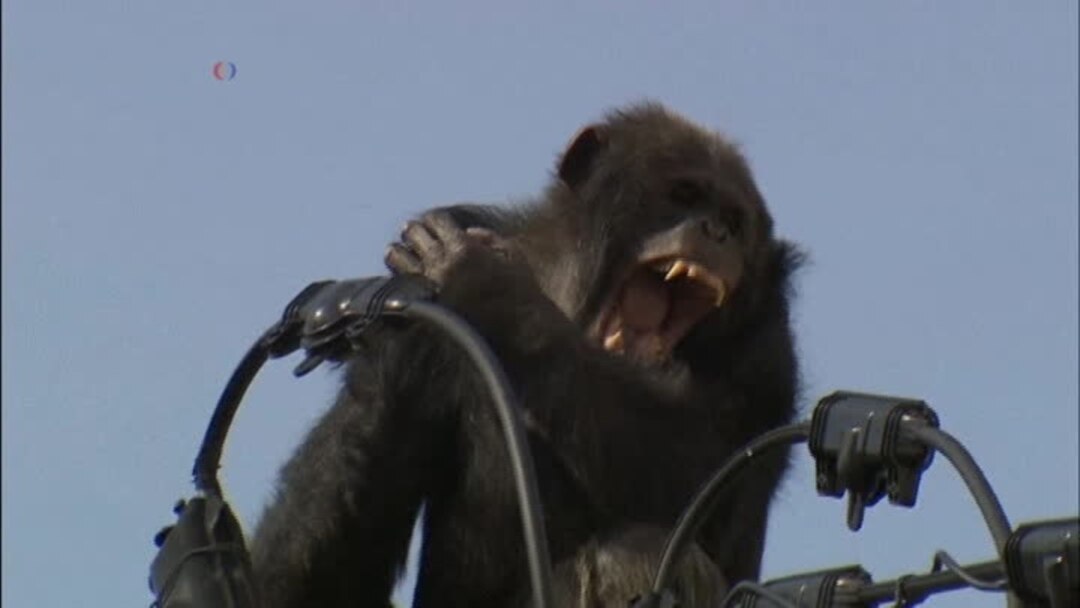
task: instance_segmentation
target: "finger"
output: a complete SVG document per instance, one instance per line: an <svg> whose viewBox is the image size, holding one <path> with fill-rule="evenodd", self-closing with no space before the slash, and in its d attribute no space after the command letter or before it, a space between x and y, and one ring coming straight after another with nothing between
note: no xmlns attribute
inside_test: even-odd
<svg viewBox="0 0 1080 608"><path fill-rule="evenodd" d="M421 220L435 236L448 249L452 250L465 245L465 235L462 229L449 213L437 210L428 212L422 216Z"/></svg>
<svg viewBox="0 0 1080 608"><path fill-rule="evenodd" d="M499 235L492 230L480 227L470 227L465 230L466 237L475 242L487 245L495 245L500 239Z"/></svg>
<svg viewBox="0 0 1080 608"><path fill-rule="evenodd" d="M423 274L423 265L420 260L410 249L399 243L392 243L388 248L384 259L386 266L392 271L396 273L409 274Z"/></svg>
<svg viewBox="0 0 1080 608"><path fill-rule="evenodd" d="M465 230L466 237L469 241L482 246L504 257L510 257L510 248L506 239L496 232L487 228L477 227L471 227Z"/></svg>
<svg viewBox="0 0 1080 608"><path fill-rule="evenodd" d="M401 238L405 245L410 247L419 260L428 259L438 259L444 257L444 248L442 244L422 221L409 221L402 233Z"/></svg>

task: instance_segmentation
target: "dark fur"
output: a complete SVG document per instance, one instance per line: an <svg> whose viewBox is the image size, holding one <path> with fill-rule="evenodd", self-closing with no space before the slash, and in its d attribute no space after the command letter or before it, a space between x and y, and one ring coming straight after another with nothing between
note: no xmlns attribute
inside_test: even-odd
<svg viewBox="0 0 1080 608"><path fill-rule="evenodd" d="M800 259L792 246L773 237L771 220L743 158L724 140L654 105L639 105L607 116L599 143L579 140L562 159L560 175L537 201L515 207L461 206L446 209L459 226L485 226L507 239L513 253L508 258L476 245L449 251L439 301L462 314L488 340L503 363L524 408L538 471L562 605L615 605L646 586L664 537L699 485L741 444L793 418L798 377L788 313L788 277ZM280 489L256 532L252 553L267 606L384 606L406 556L412 523L422 502L428 509L415 606L505 606L529 595L518 512L503 440L486 392L456 346L423 327L386 328L348 368L342 394L283 470ZM746 261L743 280L725 305L705 319L676 347L676 365L649 369L590 344L583 334L643 239L698 214L733 223ZM731 487L691 556L689 570L717 567L697 592L714 602L724 584L758 576L768 508L787 461L786 452L769 455ZM671 200L671 184L678 180L694 182L703 196L691 205Z"/></svg>

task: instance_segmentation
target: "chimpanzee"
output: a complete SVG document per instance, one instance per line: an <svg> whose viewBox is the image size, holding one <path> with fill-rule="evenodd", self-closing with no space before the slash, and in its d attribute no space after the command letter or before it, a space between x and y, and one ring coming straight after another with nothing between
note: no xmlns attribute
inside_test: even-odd
<svg viewBox="0 0 1080 608"><path fill-rule="evenodd" d="M724 137L648 101L612 111L601 121L581 130L562 154L551 182L539 197L512 206L460 205L435 209L408 223L385 257L392 272L424 274L439 287L438 301L461 315L487 340L503 365L521 404L536 465L560 606L626 606L630 598L646 590L665 537L696 490L721 463L749 439L793 419L798 386L797 364L789 321L790 277L803 258L796 246L774 237L771 217L744 158ZM283 469L277 496L265 512L253 540L254 568L268 607L385 606L406 557L411 530L421 504L426 508L415 607L529 605L529 586L519 515L505 446L489 395L458 346L427 326L387 324L348 365L339 397ZM684 605L712 605L736 582L758 577L770 502L789 460L787 451L765 456L732 484L678 573Z"/></svg>

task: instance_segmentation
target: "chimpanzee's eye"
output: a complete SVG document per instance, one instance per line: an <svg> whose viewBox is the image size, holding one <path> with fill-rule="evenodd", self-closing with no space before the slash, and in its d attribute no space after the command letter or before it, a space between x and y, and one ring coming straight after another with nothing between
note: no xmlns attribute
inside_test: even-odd
<svg viewBox="0 0 1080 608"><path fill-rule="evenodd" d="M723 220L731 234L736 236L740 235L744 227L744 216L740 209L734 206L724 209L721 214Z"/></svg>

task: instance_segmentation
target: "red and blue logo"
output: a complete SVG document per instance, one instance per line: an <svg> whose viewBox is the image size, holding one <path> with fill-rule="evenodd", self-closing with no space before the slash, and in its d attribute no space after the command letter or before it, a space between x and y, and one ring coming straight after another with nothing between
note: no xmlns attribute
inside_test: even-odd
<svg viewBox="0 0 1080 608"><path fill-rule="evenodd" d="M234 79L237 73L237 69L235 63L224 61L219 61L214 64L212 70L212 74L215 79L221 81L230 81Z"/></svg>

